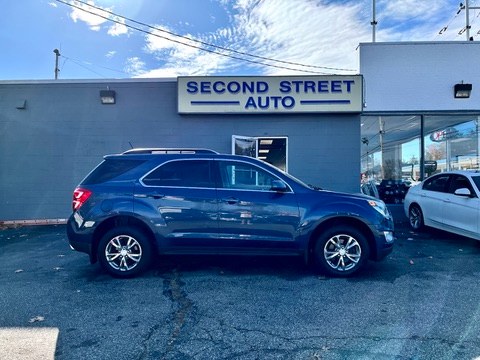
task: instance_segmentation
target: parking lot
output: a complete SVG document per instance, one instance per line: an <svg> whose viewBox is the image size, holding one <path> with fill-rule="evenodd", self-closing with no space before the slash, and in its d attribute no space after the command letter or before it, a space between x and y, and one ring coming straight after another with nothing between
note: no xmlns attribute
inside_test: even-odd
<svg viewBox="0 0 480 360"><path fill-rule="evenodd" d="M230 257L162 257L157 265L141 277L127 280L114 279L103 273L98 265L90 265L87 255L70 251L63 225L0 229L0 359L480 359L480 271L478 266L480 247L476 241L437 231L414 233L401 221L397 221L396 248L384 261L370 264L361 274L349 279L329 278L313 274L299 259L288 258Z"/></svg>

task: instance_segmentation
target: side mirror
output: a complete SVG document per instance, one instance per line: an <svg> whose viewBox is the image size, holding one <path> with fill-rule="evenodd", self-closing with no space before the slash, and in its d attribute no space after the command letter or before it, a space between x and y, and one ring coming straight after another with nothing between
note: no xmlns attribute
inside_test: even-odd
<svg viewBox="0 0 480 360"><path fill-rule="evenodd" d="M456 195L466 197L471 197L472 195L469 189L467 188L459 188L453 193Z"/></svg>
<svg viewBox="0 0 480 360"><path fill-rule="evenodd" d="M273 179L271 188L270 190L278 192L287 192L288 189L286 184L282 181L278 180L274 180Z"/></svg>

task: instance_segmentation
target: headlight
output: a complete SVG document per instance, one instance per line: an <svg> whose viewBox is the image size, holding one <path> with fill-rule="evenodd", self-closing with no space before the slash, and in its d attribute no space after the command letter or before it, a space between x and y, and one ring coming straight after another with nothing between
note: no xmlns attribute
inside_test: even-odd
<svg viewBox="0 0 480 360"><path fill-rule="evenodd" d="M390 213L387 207L383 201L373 200L368 200L369 205L373 207L376 210L383 216L387 218L391 217L390 216Z"/></svg>

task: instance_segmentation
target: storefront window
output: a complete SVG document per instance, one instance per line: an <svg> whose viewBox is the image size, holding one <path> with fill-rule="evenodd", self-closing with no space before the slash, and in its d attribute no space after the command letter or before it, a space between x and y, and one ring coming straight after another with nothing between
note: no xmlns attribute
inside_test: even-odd
<svg viewBox="0 0 480 360"><path fill-rule="evenodd" d="M264 161L278 168L283 171L288 172L288 137L254 137L234 135L232 137L232 154L250 156Z"/></svg>
<svg viewBox="0 0 480 360"><path fill-rule="evenodd" d="M465 170L474 169L479 169L479 115L410 115L408 116L362 116L361 139L361 176L362 184L373 183L377 186L381 197L383 192L398 191L397 187L409 186L433 174L445 171L459 169ZM403 201L401 193L398 199L389 199L389 201L399 202ZM423 122L423 144L421 140L422 131ZM420 165L423 160L423 173Z"/></svg>

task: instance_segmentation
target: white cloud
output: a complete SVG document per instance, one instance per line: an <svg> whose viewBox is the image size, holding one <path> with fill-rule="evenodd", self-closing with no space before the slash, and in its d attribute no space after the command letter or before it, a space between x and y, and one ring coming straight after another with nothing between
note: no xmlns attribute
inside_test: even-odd
<svg viewBox="0 0 480 360"><path fill-rule="evenodd" d="M444 11L448 4L448 1L444 0L429 1L409 0L388 0L383 3L384 5L383 13L385 17L390 17L399 21L414 19L431 19L438 11Z"/></svg>
<svg viewBox="0 0 480 360"><path fill-rule="evenodd" d="M356 70L358 66L356 48L360 41L367 41L369 34L368 27L360 23L357 15L361 5L323 5L312 1L294 2L287 0L265 0L260 2L249 0L238 0L233 7L235 11L230 26L218 28L215 32L207 34L188 35L205 42L265 58L272 58L290 62ZM251 69L255 69L266 74L303 74L292 69L309 70L313 72L329 73L342 71L301 67L290 64L277 63L260 58L250 57L237 53L227 53L233 57L247 58L251 63L209 53L171 41L172 39L196 47L205 45L174 37L163 32L156 32L161 38L151 35L146 37L147 42L146 49L157 56L158 60L165 62L163 69L153 70L151 74L159 72L171 74L176 67L181 75L197 73L204 74L220 73L249 65ZM255 62L275 64L277 68L263 66ZM208 48L212 51L226 53L222 49Z"/></svg>
<svg viewBox="0 0 480 360"><path fill-rule="evenodd" d="M125 20L124 19L116 18L115 19L116 22L108 29L107 33L110 35L114 36L118 36L129 33L128 32L128 28L125 24Z"/></svg>
<svg viewBox="0 0 480 360"><path fill-rule="evenodd" d="M456 14L459 8L459 3L455 3L447 0L426 1L404 0L384 0L379 2L378 29L378 41L442 41L465 40L465 35L461 36L457 33L465 26L465 13ZM440 33L440 30L446 26L449 28Z"/></svg>
<svg viewBox="0 0 480 360"><path fill-rule="evenodd" d="M179 45L175 41L181 41L187 43L188 41L184 39L170 35L171 30L163 26L158 25L154 26L157 30L151 31L151 34L147 35L146 40L147 44L146 45L148 51L153 52L161 51L171 49L173 49Z"/></svg>
<svg viewBox="0 0 480 360"><path fill-rule="evenodd" d="M183 75L245 75L262 74L266 75L295 74L325 74L329 73L350 74L358 72L358 43L372 41L371 15L371 0L320 1L312 0L293 1L289 0L238 0L234 1L218 0L216 4L224 7L225 15L231 21L226 24L219 24L217 29L209 32L186 34L180 37L171 34L178 31L164 25L156 25L157 29L145 36L144 51L160 65L153 67L136 57L128 59L126 71L134 76L147 77L163 77ZM438 31L448 22L451 10L454 14L458 8L450 9L452 3L447 0L440 0L428 3L415 0L377 0L377 41L436 40ZM129 32L124 22L110 27L108 33L114 37ZM102 25L104 21L96 23L85 14L81 20L89 23L92 29ZM449 38L444 37L439 40L459 40L455 32L449 32ZM456 17L452 26L462 22ZM235 50L231 53L224 48ZM313 65L308 67L298 64ZM215 22L209 22L211 27Z"/></svg>
<svg viewBox="0 0 480 360"><path fill-rule="evenodd" d="M165 27L155 26L160 30L156 30L146 37L147 42L146 47L147 52L154 54L157 59L166 63L161 69L156 69L142 75L142 77L154 77L162 73L162 77L178 75L185 75L197 73L207 74L218 68L219 60L219 56L208 52L202 51L198 47L206 47L198 42L189 40L194 37L190 34L182 35L183 37L174 36L170 34L172 31ZM174 69L177 69L175 73Z"/></svg>
<svg viewBox="0 0 480 360"><path fill-rule="evenodd" d="M279 0L273 5L272 1L266 1L260 2L250 9L243 10L235 17L236 23L241 25L236 31L241 33L245 38L244 44L250 44L254 47L249 51L264 57L278 59L291 62L336 68L357 69L355 49L360 41L365 41L368 37L368 28L359 22L358 15L361 5L324 5L312 1L296 2L285 0ZM274 68L267 71L271 73L296 73L291 70ZM299 69L309 69L289 64L276 63L277 66ZM317 68L308 68L313 72L331 72L330 70Z"/></svg>
<svg viewBox="0 0 480 360"><path fill-rule="evenodd" d="M107 20L103 18L96 15L97 14L105 16L104 12L96 9L84 4L74 1L71 3L77 7L72 7L72 13L71 11L70 16L74 22L80 21L84 22L89 26L91 30L98 31L101 29L100 25L106 22ZM94 1L87 1L88 4L94 5Z"/></svg>
<svg viewBox="0 0 480 360"><path fill-rule="evenodd" d="M125 20L111 14L111 9L107 8L103 8L95 4L95 1L87 1L87 4L86 4L72 0L70 4L74 5L70 14L71 19L75 22L80 21L86 23L92 31L100 31L103 24L111 24L108 28L107 33L112 36L118 36L129 33L129 29L125 24Z"/></svg>
<svg viewBox="0 0 480 360"><path fill-rule="evenodd" d="M114 57L116 55L117 51L113 50L112 51L108 51L105 56L105 57L110 58Z"/></svg>
<svg viewBox="0 0 480 360"><path fill-rule="evenodd" d="M145 71L145 62L141 61L139 57L130 57L132 58L128 58L125 66L124 69L125 72L132 75L133 76L138 76L142 75Z"/></svg>

